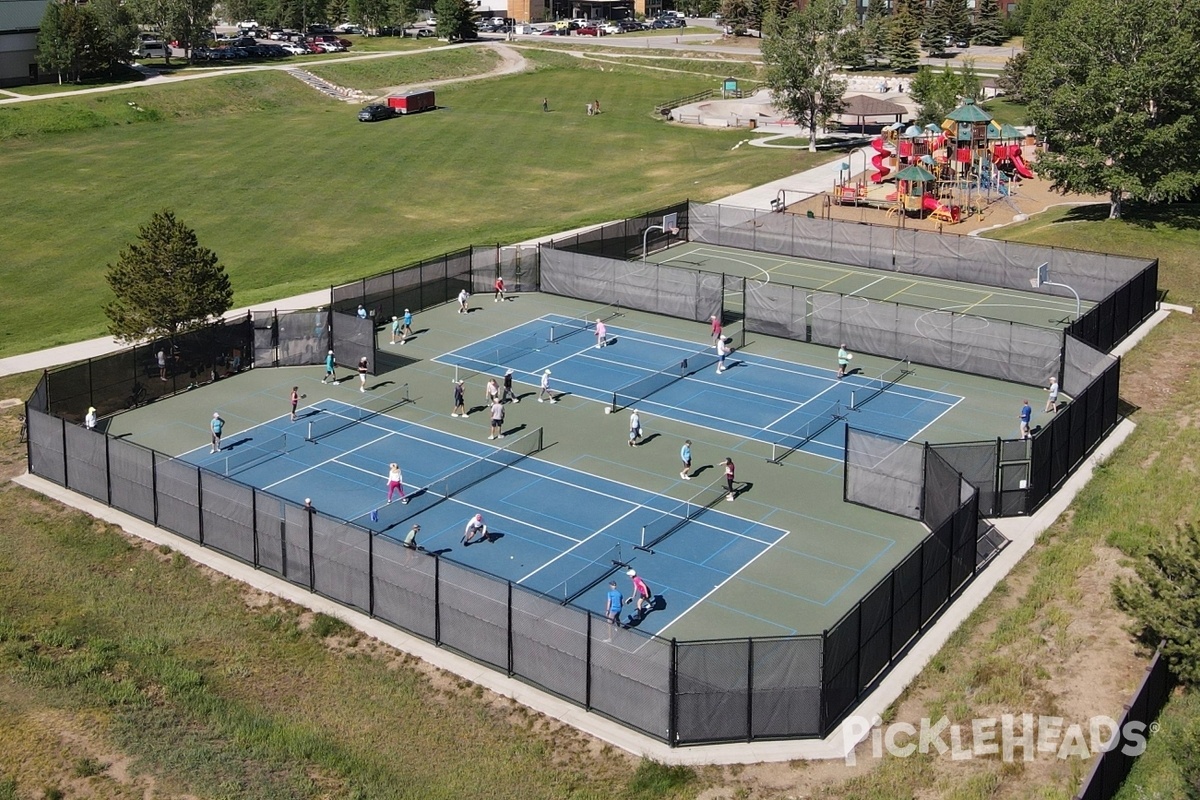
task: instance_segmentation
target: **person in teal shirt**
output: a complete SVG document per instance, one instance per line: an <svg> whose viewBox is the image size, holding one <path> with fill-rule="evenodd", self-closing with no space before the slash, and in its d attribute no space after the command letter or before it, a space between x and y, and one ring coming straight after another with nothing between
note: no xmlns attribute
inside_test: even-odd
<svg viewBox="0 0 1200 800"><path fill-rule="evenodd" d="M412 328L411 328L413 317L412 312L406 308L403 315L402 322L402 333L400 343L401 345L405 344L408 337L412 335Z"/></svg>
<svg viewBox="0 0 1200 800"><path fill-rule="evenodd" d="M401 329L401 325L399 317L394 315L392 318L391 333L391 344L395 345L400 334Z"/></svg>
<svg viewBox="0 0 1200 800"><path fill-rule="evenodd" d="M334 351L330 349L325 360L325 375L322 380L322 383L326 383L330 379L334 379L336 383L335 372L335 364L336 366Z"/></svg>
<svg viewBox="0 0 1200 800"><path fill-rule="evenodd" d="M212 435L211 439L212 447L211 453L217 453L221 448L221 437L224 425L224 421L220 416L218 412L214 412L210 425Z"/></svg>

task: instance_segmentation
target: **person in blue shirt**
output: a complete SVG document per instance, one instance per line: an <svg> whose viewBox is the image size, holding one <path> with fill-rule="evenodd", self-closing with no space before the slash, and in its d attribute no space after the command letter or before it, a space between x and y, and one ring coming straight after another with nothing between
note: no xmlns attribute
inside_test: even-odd
<svg viewBox="0 0 1200 800"><path fill-rule="evenodd" d="M611 635L612 627L620 624L620 615L624 600L622 595L618 588L616 581L610 581L608 591L606 596L605 615L610 624L609 634L605 641L611 641Z"/></svg>
<svg viewBox="0 0 1200 800"><path fill-rule="evenodd" d="M401 325L399 317L394 315L392 318L391 331L391 339L390 343L394 346L397 342L401 329Z"/></svg>
<svg viewBox="0 0 1200 800"><path fill-rule="evenodd" d="M406 308L402 318L402 333L400 343L402 345L406 342L407 338L413 334L411 326L413 318L412 312Z"/></svg>
<svg viewBox="0 0 1200 800"><path fill-rule="evenodd" d="M336 383L335 370L336 363L335 360L334 351L331 348L328 352L325 362L325 375L322 380L323 385L328 380L333 378Z"/></svg>
<svg viewBox="0 0 1200 800"><path fill-rule="evenodd" d="M224 424L224 420L220 416L218 412L214 412L210 425L212 435L211 439L212 447L211 453L217 453L221 448L221 437Z"/></svg>
<svg viewBox="0 0 1200 800"><path fill-rule="evenodd" d="M685 480L691 480L690 474L692 461L691 444L690 440L685 440L681 448L680 457L683 464L683 468L680 474L681 478Z"/></svg>
<svg viewBox="0 0 1200 800"><path fill-rule="evenodd" d="M1020 422L1020 437L1022 440L1031 438L1031 433L1030 429L1032 410L1028 400L1024 400L1019 416Z"/></svg>

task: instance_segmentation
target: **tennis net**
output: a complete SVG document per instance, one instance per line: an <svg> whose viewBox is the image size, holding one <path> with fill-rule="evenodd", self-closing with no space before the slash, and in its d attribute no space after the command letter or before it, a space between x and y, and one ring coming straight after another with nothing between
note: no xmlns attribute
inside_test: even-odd
<svg viewBox="0 0 1200 800"><path fill-rule="evenodd" d="M635 380L619 388L614 392L611 408L613 412L629 407L680 380L715 365L718 361L714 348L707 347L688 356L677 364L653 374Z"/></svg>
<svg viewBox="0 0 1200 800"><path fill-rule="evenodd" d="M653 548L702 513L727 497L728 493L723 479L712 483L658 518L653 522L642 527L640 542L635 549L653 554Z"/></svg>
<svg viewBox="0 0 1200 800"><path fill-rule="evenodd" d="M224 475L229 476L239 471L262 463L273 458L286 454L289 447L289 439L286 433L267 440L260 445L246 445L240 446L224 459ZM295 445L295 437L292 437L291 444Z"/></svg>
<svg viewBox="0 0 1200 800"><path fill-rule="evenodd" d="M584 566L550 591L551 596L561 599L564 604L570 603L602 582L627 564L623 561L621 543L605 536L598 544L603 547L603 551ZM594 538L588 542L595 542Z"/></svg>
<svg viewBox="0 0 1200 800"><path fill-rule="evenodd" d="M595 331L596 320L605 322L622 315L619 304L609 304L581 315L551 325L548 338L551 343L558 342L577 333L587 331Z"/></svg>
<svg viewBox="0 0 1200 800"><path fill-rule="evenodd" d="M850 410L856 410L885 392L901 380L913 373L909 359L901 359L878 376L867 380L862 386L852 391L851 395Z"/></svg>
<svg viewBox="0 0 1200 800"><path fill-rule="evenodd" d="M408 383L383 394L372 394L361 399L363 406L349 406L343 410L334 411L317 408L312 410L321 416L308 423L306 441L315 442L388 413L410 401Z"/></svg>
<svg viewBox="0 0 1200 800"><path fill-rule="evenodd" d="M835 400L816 407L813 411L803 407L805 422L799 428L772 443L772 455L769 463L778 464L791 453L796 451L844 418L840 401Z"/></svg>
<svg viewBox="0 0 1200 800"><path fill-rule="evenodd" d="M511 442L450 474L435 481L429 488L446 499L465 490L496 474L504 469L541 450L543 429L540 427L523 435Z"/></svg>

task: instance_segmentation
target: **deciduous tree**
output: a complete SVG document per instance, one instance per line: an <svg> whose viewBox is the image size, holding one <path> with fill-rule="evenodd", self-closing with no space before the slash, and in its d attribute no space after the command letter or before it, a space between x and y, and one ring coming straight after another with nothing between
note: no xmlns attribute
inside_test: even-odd
<svg viewBox="0 0 1200 800"><path fill-rule="evenodd" d="M476 34L475 5L471 0L438 0L435 7L438 37L452 41L459 41L474 38Z"/></svg>
<svg viewBox="0 0 1200 800"><path fill-rule="evenodd" d="M231 284L215 253L199 245L195 232L177 220L171 211L163 211L152 216L149 222L140 229L137 239L121 252L115 264L109 264L106 279L116 298L104 308L110 322L109 331L121 341L133 342L152 337L172 338L181 333L201 327L217 318L230 308L232 299Z"/></svg>
<svg viewBox="0 0 1200 800"><path fill-rule="evenodd" d="M1049 178L1057 190L1076 193L1103 193L1109 197L1110 218L1120 218L1125 198L1168 203L1190 197L1200 185L1200 153L1195 136L1200 117L1200 0L1069 0L1060 7L1057 18L1042 23L1034 40L1024 82L1030 102L1029 113L1049 147L1038 160L1038 173Z"/></svg>
<svg viewBox="0 0 1200 800"><path fill-rule="evenodd" d="M772 91L775 101L788 115L809 132L809 150L815 152L818 131L842 108L846 82L836 77L844 48L843 37L855 31L847 16L846 7L838 0L811 0L803 9L792 11L782 18L776 13L769 14L764 23L762 52L766 67L766 80Z"/></svg>

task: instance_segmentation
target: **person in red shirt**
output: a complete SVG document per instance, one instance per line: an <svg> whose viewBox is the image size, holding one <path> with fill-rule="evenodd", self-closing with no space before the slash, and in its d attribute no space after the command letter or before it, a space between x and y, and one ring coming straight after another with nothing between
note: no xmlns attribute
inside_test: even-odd
<svg viewBox="0 0 1200 800"><path fill-rule="evenodd" d="M636 617L641 621L652 608L651 600L652 594L644 579L637 575L635 569L629 569L626 574L630 577L632 584L632 594L625 602L634 604ZM633 624L635 615L630 615L629 624Z"/></svg>
<svg viewBox="0 0 1200 800"><path fill-rule="evenodd" d="M497 277L495 284L495 293L494 302L502 302L505 298L505 285L503 277Z"/></svg>
<svg viewBox="0 0 1200 800"><path fill-rule="evenodd" d="M713 315L710 317L711 321L711 334L714 342L722 336L722 327L720 319L717 315Z"/></svg>
<svg viewBox="0 0 1200 800"><path fill-rule="evenodd" d="M726 501L734 501L736 494L734 487L735 475L735 465L731 458L727 457L724 460L724 473L727 489Z"/></svg>

